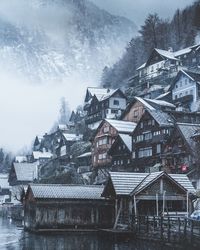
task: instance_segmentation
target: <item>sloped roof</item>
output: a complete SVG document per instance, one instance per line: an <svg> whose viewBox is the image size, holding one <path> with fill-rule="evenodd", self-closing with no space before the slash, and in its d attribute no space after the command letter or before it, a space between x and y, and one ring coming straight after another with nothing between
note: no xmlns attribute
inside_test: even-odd
<svg viewBox="0 0 200 250"><path fill-rule="evenodd" d="M183 74L184 73L193 79L193 81L200 82L200 72L196 72L187 70L182 70Z"/></svg>
<svg viewBox="0 0 200 250"><path fill-rule="evenodd" d="M178 61L179 59L176 58L174 54L174 52L164 50L160 49L155 49L155 51L156 51L162 56L166 58Z"/></svg>
<svg viewBox="0 0 200 250"><path fill-rule="evenodd" d="M158 110L150 110L148 111L150 114L156 121L159 125L160 127L165 126L174 126L174 123L172 117L168 114L162 111Z"/></svg>
<svg viewBox="0 0 200 250"><path fill-rule="evenodd" d="M167 174L163 171L159 172L149 173L143 173L123 172L110 172L110 177L114 188L116 193L116 195L126 195L137 194L140 192L160 177L164 175L167 176L183 188L191 193L192 193L196 192L190 181L187 175L181 174Z"/></svg>
<svg viewBox="0 0 200 250"><path fill-rule="evenodd" d="M82 158L91 156L93 154L91 152L87 152L85 153L80 155L76 158Z"/></svg>
<svg viewBox="0 0 200 250"><path fill-rule="evenodd" d="M116 172L110 172L110 176L116 193L116 195L130 195L137 186L141 183L148 174L149 173L142 173Z"/></svg>
<svg viewBox="0 0 200 250"><path fill-rule="evenodd" d="M105 121L106 121L120 133L132 133L134 130L136 126L136 123L132 122L123 121L119 120L109 119L105 119Z"/></svg>
<svg viewBox="0 0 200 250"><path fill-rule="evenodd" d="M177 125L179 129L184 137L184 138L190 147L192 147L193 143L193 139L191 138L194 134L195 132L200 130L200 124L183 123L182 123L177 123Z"/></svg>
<svg viewBox="0 0 200 250"><path fill-rule="evenodd" d="M94 95L96 96L98 100L100 100L109 93L115 91L114 89L99 88L93 87L88 87L88 91L90 92L91 96L95 96Z"/></svg>
<svg viewBox="0 0 200 250"><path fill-rule="evenodd" d="M67 141L77 141L82 139L83 135L79 135L67 133L63 133L63 135Z"/></svg>
<svg viewBox="0 0 200 250"><path fill-rule="evenodd" d="M37 151L33 151L32 153L35 160L37 160L41 158L50 158L54 155L50 152L45 152Z"/></svg>
<svg viewBox="0 0 200 250"><path fill-rule="evenodd" d="M0 174L0 188L3 189L8 189L10 187L9 184L8 179L8 175L6 174Z"/></svg>
<svg viewBox="0 0 200 250"><path fill-rule="evenodd" d="M103 186L91 185L73 185L53 184L30 184L30 187L32 191L35 198L42 199L103 199L101 196L104 187Z"/></svg>
<svg viewBox="0 0 200 250"><path fill-rule="evenodd" d="M25 156L16 156L15 159L15 161L21 163L22 162L26 162L27 161L27 157Z"/></svg>
<svg viewBox="0 0 200 250"><path fill-rule="evenodd" d="M166 92L162 94L155 98L155 100L159 100L172 93L169 91L167 92Z"/></svg>
<svg viewBox="0 0 200 250"><path fill-rule="evenodd" d="M155 104L157 104L155 105L161 106L173 108L175 109L177 107L175 105L166 101L153 99L144 98L144 101L145 99L148 103L152 104L150 103Z"/></svg>
<svg viewBox="0 0 200 250"><path fill-rule="evenodd" d="M150 110L155 110L155 108L150 105L144 98L138 97L134 97L135 99L136 100L140 102L147 108Z"/></svg>
<svg viewBox="0 0 200 250"><path fill-rule="evenodd" d="M34 179L38 177L38 162L33 162L35 163L13 163L13 164L17 179L17 181L28 181L32 182Z"/></svg>
<svg viewBox="0 0 200 250"><path fill-rule="evenodd" d="M126 134L119 134L119 135L123 141L124 143L130 151L131 153L132 149L132 137L130 135Z"/></svg>

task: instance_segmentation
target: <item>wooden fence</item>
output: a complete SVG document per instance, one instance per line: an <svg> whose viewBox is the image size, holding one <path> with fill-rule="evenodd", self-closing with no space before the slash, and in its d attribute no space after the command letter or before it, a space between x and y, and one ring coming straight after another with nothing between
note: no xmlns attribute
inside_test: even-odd
<svg viewBox="0 0 200 250"><path fill-rule="evenodd" d="M188 218L180 217L168 217L146 216L138 216L133 218L132 223L133 230L134 230L139 238L143 238L162 241L164 243L171 243L180 245L181 244L187 244L194 247L194 248L200 245L200 221L195 221Z"/></svg>

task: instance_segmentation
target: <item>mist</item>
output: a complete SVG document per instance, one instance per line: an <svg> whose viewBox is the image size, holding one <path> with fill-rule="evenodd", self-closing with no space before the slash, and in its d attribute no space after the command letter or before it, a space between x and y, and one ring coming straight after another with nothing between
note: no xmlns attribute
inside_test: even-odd
<svg viewBox="0 0 200 250"><path fill-rule="evenodd" d="M69 104L71 110L75 109L78 105L82 104L85 92L88 86L97 86L99 83L103 67L107 65L112 65L122 54L127 43L133 35L132 31L128 32L124 30L125 35L115 28L113 28L114 32L106 28L99 28L95 30L91 38L84 34L77 23L73 23L77 18L75 7L69 4L63 6L60 1L32 0L34 1L16 0L0 0L0 84L1 88L0 97L0 114L1 118L0 129L0 147L4 147L8 150L16 152L25 146L30 145L36 135L42 135L50 130L54 123L58 119L60 100L64 96ZM86 23L86 27L90 27L90 23ZM78 24L82 19L78 20ZM98 35L101 33L102 37Z"/></svg>

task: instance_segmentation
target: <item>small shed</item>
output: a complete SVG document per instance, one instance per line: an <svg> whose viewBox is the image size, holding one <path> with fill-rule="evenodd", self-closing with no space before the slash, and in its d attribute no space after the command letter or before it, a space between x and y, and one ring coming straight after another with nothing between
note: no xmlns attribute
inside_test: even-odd
<svg viewBox="0 0 200 250"><path fill-rule="evenodd" d="M24 200L24 221L25 229L33 231L36 231L40 229L59 229L74 228L78 229L109 228L113 223L114 219L113 215L114 206L112 201L101 196L103 190L103 186L87 185L71 185L49 184L30 184L26 193Z"/></svg>
<svg viewBox="0 0 200 250"><path fill-rule="evenodd" d="M184 212L188 215L192 210L192 200L195 190L187 176L183 174L168 174L162 171L163 172L145 173L110 172L110 177L104 190L102 196L115 200L115 221L114 228L119 224L131 225L132 216L147 215L163 216L166 214Z"/></svg>

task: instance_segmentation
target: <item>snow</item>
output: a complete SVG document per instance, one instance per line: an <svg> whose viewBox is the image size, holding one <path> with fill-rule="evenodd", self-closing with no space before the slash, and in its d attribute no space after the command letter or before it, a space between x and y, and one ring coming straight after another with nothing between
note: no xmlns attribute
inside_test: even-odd
<svg viewBox="0 0 200 250"><path fill-rule="evenodd" d="M119 134L119 135L125 144L132 153L132 137L130 135L124 134Z"/></svg>
<svg viewBox="0 0 200 250"><path fill-rule="evenodd" d="M144 106L150 110L155 110L155 108L154 108L143 99L144 98L139 97L135 97L135 99L142 103Z"/></svg>
<svg viewBox="0 0 200 250"><path fill-rule="evenodd" d="M105 119L105 121L106 121L112 126L120 133L132 133L134 130L136 126L136 123L132 122L128 122L119 120L109 119Z"/></svg>
<svg viewBox="0 0 200 250"><path fill-rule="evenodd" d="M34 153L32 153L35 160L37 160L41 158L52 158L53 156L53 154L49 152L34 151L32 152Z"/></svg>

